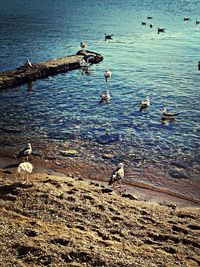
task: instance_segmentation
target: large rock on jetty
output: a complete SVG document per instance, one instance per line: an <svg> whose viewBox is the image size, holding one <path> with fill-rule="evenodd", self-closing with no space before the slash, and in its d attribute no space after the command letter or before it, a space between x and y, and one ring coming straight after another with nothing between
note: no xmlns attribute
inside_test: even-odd
<svg viewBox="0 0 200 267"><path fill-rule="evenodd" d="M85 50L79 50L76 55L68 56L61 58L57 58L50 60L38 63L32 63L32 66L28 66L24 65L14 70L10 70L0 73L0 89L5 89L10 87L14 87L40 78L44 78L48 76L54 75L76 69L80 68L80 60L84 58L88 58L88 62L92 64L98 63L103 60L103 56L97 53L91 51Z"/></svg>

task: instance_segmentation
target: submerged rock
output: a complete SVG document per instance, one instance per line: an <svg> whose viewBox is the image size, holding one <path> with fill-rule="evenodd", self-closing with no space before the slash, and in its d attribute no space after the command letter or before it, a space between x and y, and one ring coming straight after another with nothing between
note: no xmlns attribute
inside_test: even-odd
<svg viewBox="0 0 200 267"><path fill-rule="evenodd" d="M63 156L70 157L77 157L79 153L77 150L73 149L70 150L62 151L59 153Z"/></svg>

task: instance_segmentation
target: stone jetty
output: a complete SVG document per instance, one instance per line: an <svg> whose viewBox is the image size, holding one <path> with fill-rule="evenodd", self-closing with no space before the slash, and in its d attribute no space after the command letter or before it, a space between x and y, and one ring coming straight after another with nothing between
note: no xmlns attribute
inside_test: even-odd
<svg viewBox="0 0 200 267"><path fill-rule="evenodd" d="M38 63L32 63L32 66L28 66L24 65L14 70L9 70L4 72L0 72L0 89L5 89L10 87L14 87L29 82L33 81L37 79L43 78L76 69L80 68L80 59L87 59L87 62L91 64L99 63L103 60L103 56L95 52L87 50L81 50L76 53L78 54L59 58L57 58Z"/></svg>

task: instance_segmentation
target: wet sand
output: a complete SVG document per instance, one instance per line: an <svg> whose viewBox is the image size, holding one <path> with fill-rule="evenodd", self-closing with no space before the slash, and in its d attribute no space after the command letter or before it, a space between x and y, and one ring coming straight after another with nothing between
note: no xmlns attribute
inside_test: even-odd
<svg viewBox="0 0 200 267"><path fill-rule="evenodd" d="M34 164L34 174L41 174L41 179L45 178L47 174L51 174L64 176L77 177L84 180L97 181L107 187L109 178L116 166L116 162L111 158L98 159L88 151L74 150L71 142L59 143L61 144L51 143L33 143L33 154L30 158L30 162ZM122 190L132 193L137 199L147 201L155 202L167 205L174 205L200 207L200 180L196 179L189 179L171 178L168 174L153 166L145 167L142 166L137 168L130 166L125 161L125 178L123 182ZM16 172L16 167L22 160L16 158L17 153L22 145L12 146L8 143L0 146L0 164L1 172L7 172L12 174Z"/></svg>

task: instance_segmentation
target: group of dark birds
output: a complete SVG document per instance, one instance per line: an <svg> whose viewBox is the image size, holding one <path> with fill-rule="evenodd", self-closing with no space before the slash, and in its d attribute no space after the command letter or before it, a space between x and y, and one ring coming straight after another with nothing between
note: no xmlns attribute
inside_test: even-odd
<svg viewBox="0 0 200 267"><path fill-rule="evenodd" d="M163 28L157 27L157 33L159 34L160 33L164 33L166 28ZM184 17L183 21L189 21L190 19L190 17ZM150 20L154 18L151 16L147 16L147 20ZM147 25L147 22L142 21L142 25ZM199 24L200 24L200 21L198 20L196 20L196 25ZM153 24L149 24L149 27L152 28L153 28Z"/></svg>

